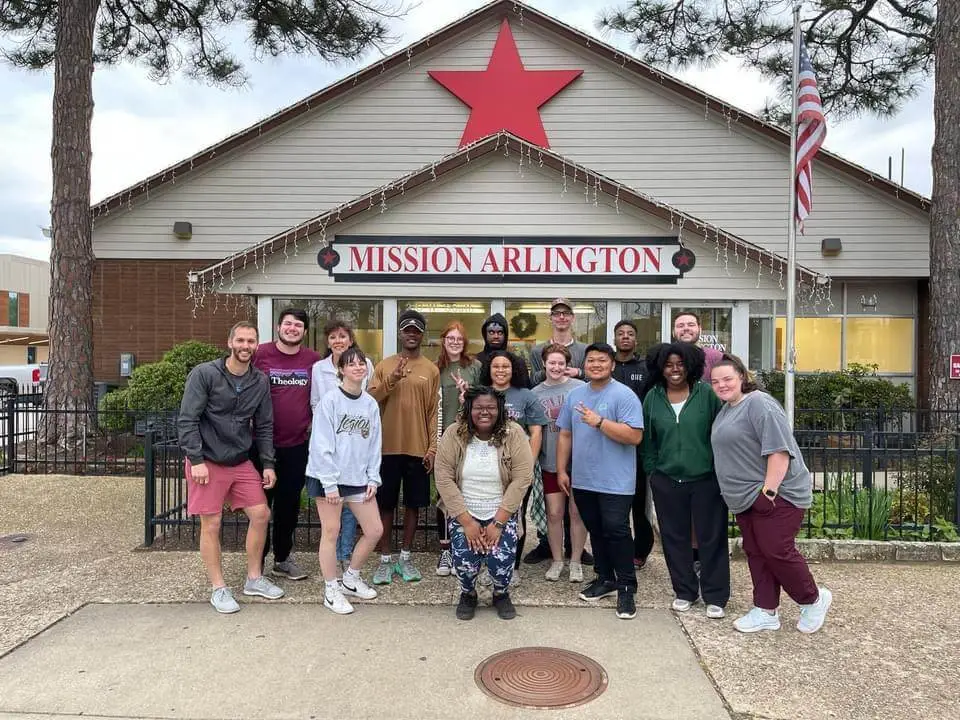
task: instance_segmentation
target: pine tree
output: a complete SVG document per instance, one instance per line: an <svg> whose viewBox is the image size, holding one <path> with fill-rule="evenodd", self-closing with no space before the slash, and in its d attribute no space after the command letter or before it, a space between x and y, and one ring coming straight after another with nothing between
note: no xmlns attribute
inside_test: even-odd
<svg viewBox="0 0 960 720"><path fill-rule="evenodd" d="M314 53L324 60L355 59L371 46L378 47L390 41L386 21L401 14L402 9L356 0L0 0L0 35L11 49L4 54L14 65L37 70L54 67L52 143L51 257L49 378L44 399L48 421L44 429L47 442L66 444L85 434L93 401L92 286L93 279L92 224L90 211L91 127L94 108L92 85L93 67L131 61L145 65L152 79L163 80L178 72L221 85L240 85L246 80L241 63L219 36L230 26L246 25L254 51L260 54Z"/></svg>
<svg viewBox="0 0 960 720"><path fill-rule="evenodd" d="M949 381L949 355L960 351L960 114L960 0L808 0L802 4L801 20L804 40L811 57L825 109L833 119L869 113L887 117L896 114L934 72L934 113L936 132L933 150L933 179L930 224L929 333L925 356L918 359L925 364L928 381L924 405L938 411L960 408L960 381ZM621 10L605 14L600 22L605 29L630 35L642 60L662 66L683 67L728 55L779 83L779 102L764 109L766 119L789 125L792 55L792 18L789 4L778 0L741 0L736 3L718 0L634 0Z"/></svg>

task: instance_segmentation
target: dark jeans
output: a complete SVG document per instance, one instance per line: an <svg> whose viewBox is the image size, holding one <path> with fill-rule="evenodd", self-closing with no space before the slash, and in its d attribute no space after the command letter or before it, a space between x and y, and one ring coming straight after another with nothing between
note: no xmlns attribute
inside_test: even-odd
<svg viewBox="0 0 960 720"><path fill-rule="evenodd" d="M811 604L817 600L819 592L806 561L796 547L795 537L802 524L804 511L778 496L772 505L766 497L760 495L749 510L736 516L742 534L744 551L746 555L754 587L753 596L755 606L774 611L779 605L781 587L796 602L802 605Z"/></svg>
<svg viewBox="0 0 960 720"><path fill-rule="evenodd" d="M727 527L728 511L715 478L683 482L679 482L656 471L649 479L656 508L664 555L676 597L694 603L701 595L705 603L725 607L730 597L730 571ZM698 543L701 568L699 583L694 567L694 553L691 540L694 527Z"/></svg>
<svg viewBox="0 0 960 720"><path fill-rule="evenodd" d="M616 585L618 590L636 593L637 583L633 563L633 542L630 530L630 514L633 496L597 492L573 488L573 496L582 519L590 537L594 558L594 566L597 578Z"/></svg>
<svg viewBox="0 0 960 720"><path fill-rule="evenodd" d="M647 493L647 480L638 456L638 467L636 489L632 504L632 514L634 537L634 559L645 561L651 553L654 543L654 531L646 513Z"/></svg>
<svg viewBox="0 0 960 720"><path fill-rule="evenodd" d="M276 459L275 470L277 477L277 482L274 488L265 491L267 501L272 513L272 537L274 562L286 561L293 547L295 530L299 519L301 494L305 483L305 474L308 457L308 442L298 445L289 447L275 448ZM266 557L271 547L271 536L268 532L262 556ZM253 462L262 475L262 468L258 454L255 450L250 454L256 456Z"/></svg>

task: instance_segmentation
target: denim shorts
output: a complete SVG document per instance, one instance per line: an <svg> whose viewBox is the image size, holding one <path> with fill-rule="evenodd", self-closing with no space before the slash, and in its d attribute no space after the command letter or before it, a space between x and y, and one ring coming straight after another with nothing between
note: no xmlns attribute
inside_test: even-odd
<svg viewBox="0 0 960 720"><path fill-rule="evenodd" d="M365 497L366 490L366 486L362 487L338 484L338 491L342 499L346 502L363 502ZM324 489L322 484L318 479L307 476L305 484L309 498L321 498L325 497Z"/></svg>

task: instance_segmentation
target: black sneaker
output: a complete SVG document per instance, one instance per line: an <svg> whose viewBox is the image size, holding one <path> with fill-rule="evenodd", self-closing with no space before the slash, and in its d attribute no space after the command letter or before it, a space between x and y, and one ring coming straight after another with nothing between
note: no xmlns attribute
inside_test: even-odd
<svg viewBox="0 0 960 720"><path fill-rule="evenodd" d="M578 596L581 600L590 601L595 601L613 595L617 593L616 584L597 578L586 587Z"/></svg>
<svg viewBox="0 0 960 720"><path fill-rule="evenodd" d="M499 618L505 620L510 620L515 618L517 613L508 592L500 595L494 595L492 602L497 612Z"/></svg>
<svg viewBox="0 0 960 720"><path fill-rule="evenodd" d="M459 601L456 610L456 617L460 620L470 620L474 618L478 601L478 597L476 593L465 593L461 592Z"/></svg>
<svg viewBox="0 0 960 720"><path fill-rule="evenodd" d="M634 594L630 592L621 590L617 594L617 617L621 619L634 619L637 614Z"/></svg>
<svg viewBox="0 0 960 720"><path fill-rule="evenodd" d="M548 543L540 543L532 550L524 556L523 561L526 564L536 564L552 558L552 555Z"/></svg>

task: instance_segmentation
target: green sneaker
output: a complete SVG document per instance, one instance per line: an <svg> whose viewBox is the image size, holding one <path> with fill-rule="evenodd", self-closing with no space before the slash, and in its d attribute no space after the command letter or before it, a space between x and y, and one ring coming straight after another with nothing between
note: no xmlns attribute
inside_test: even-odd
<svg viewBox="0 0 960 720"><path fill-rule="evenodd" d="M413 563L411 558L401 558L394 566L394 572L398 575L402 577L403 581L408 582L413 582L420 581L422 577L420 572Z"/></svg>
<svg viewBox="0 0 960 720"><path fill-rule="evenodd" d="M393 575L395 571L395 565L390 561L385 561L381 560L373 576L373 585L384 585L391 584Z"/></svg>

